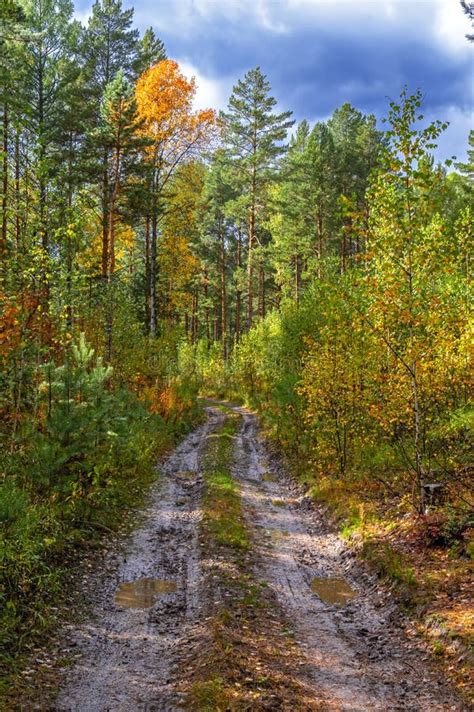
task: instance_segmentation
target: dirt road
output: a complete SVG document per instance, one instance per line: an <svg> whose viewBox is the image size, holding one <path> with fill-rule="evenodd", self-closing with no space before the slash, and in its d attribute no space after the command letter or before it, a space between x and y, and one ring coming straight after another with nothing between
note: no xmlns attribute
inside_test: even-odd
<svg viewBox="0 0 474 712"><path fill-rule="evenodd" d="M277 614L290 625L305 661L305 671L318 709L363 712L371 710L400 710L426 712L464 709L432 670L421 652L414 650L398 629L394 606L383 605L376 580L363 572L338 536L333 533L275 460L270 457L259 435L255 417L241 408L231 408L242 416L242 426L235 440L234 476L239 485L244 514L252 536L253 575L272 590L278 606ZM94 618L71 631L69 643L79 653L73 666L67 671L54 709L63 712L179 711L184 708L185 679L209 636L209 586L199 536L203 487L202 460L207 441L226 416L218 407L209 407L207 422L188 436L161 468L161 476L153 491L141 525L124 545L122 555L109 559L91 592L95 613Z"/></svg>

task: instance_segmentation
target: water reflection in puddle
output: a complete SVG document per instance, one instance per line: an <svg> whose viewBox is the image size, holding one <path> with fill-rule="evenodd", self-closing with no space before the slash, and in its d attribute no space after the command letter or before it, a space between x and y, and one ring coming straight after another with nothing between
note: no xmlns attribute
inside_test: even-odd
<svg viewBox="0 0 474 712"><path fill-rule="evenodd" d="M266 482L278 482L278 476L273 473L269 472L265 472L262 476L262 480Z"/></svg>
<svg viewBox="0 0 474 712"><path fill-rule="evenodd" d="M269 533L271 537L278 540L279 539L289 536L289 532L286 530L280 530L272 529L267 533Z"/></svg>
<svg viewBox="0 0 474 712"><path fill-rule="evenodd" d="M317 577L311 581L311 590L319 596L326 603L334 605L343 605L356 596L356 592L351 587L344 579L335 577L329 577L325 578Z"/></svg>
<svg viewBox="0 0 474 712"><path fill-rule="evenodd" d="M175 581L163 579L143 578L132 582L124 582L119 585L115 593L114 601L117 606L124 608L150 608L155 602L157 597L161 594L174 593L177 589L177 585Z"/></svg>

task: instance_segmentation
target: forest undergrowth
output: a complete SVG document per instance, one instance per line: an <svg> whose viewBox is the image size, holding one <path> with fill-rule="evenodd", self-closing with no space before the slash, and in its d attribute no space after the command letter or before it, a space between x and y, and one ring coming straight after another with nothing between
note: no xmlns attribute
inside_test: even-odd
<svg viewBox="0 0 474 712"><path fill-rule="evenodd" d="M160 350L169 352L168 373L161 372L160 386L131 390L114 382L113 369L96 356L82 333L77 344L71 343L61 366L51 362L37 370L34 407L16 423L2 452L1 463L6 479L0 493L0 517L3 533L0 555L1 645L1 666L0 691L6 691L27 658L46 634L53 631L64 614L62 608L70 595L71 570L88 554L102 546L104 539L125 533L150 484L157 478L157 460L202 417L193 389L170 375L172 367L172 344L161 341Z"/></svg>

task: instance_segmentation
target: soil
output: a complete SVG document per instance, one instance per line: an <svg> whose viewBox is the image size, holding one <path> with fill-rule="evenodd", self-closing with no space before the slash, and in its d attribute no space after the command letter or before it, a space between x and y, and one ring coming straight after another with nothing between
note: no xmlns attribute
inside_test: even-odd
<svg viewBox="0 0 474 712"><path fill-rule="evenodd" d="M252 537L251 565L253 578L267 587L276 605L273 613L284 627L290 626L298 652L294 663L304 670L305 694L312 696L319 709L365 712L376 710L433 712L466 709L431 664L428 655L404 635L401 613L374 576L368 573L286 472L277 458L270 453L259 432L257 418L243 408L231 407L242 416L242 426L235 440L234 476L239 485L245 518ZM139 526L117 551L108 554L88 593L94 614L64 632L63 650L71 651L72 665L64 672L56 702L44 708L33 703L31 708L78 712L184 711L186 679L193 679L193 665L198 664L200 652L209 645L209 622L218 604L212 594L200 530L203 485L202 462L207 441L226 416L218 407L208 406L208 421L188 436L160 468L160 477L153 489ZM293 702L294 711L310 708Z"/></svg>

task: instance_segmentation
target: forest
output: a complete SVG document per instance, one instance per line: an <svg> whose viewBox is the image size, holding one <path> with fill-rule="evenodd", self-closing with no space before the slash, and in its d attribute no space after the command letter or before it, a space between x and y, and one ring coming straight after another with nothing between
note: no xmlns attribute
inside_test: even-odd
<svg viewBox="0 0 474 712"><path fill-rule="evenodd" d="M445 658L459 687L467 686L464 656L458 666L448 638L469 639L465 579L474 556L472 499L472 404L470 259L473 243L474 132L470 133L467 161L436 162L434 152L448 122L424 119L423 88L400 87L400 95L387 102L384 123L345 102L324 122L293 121L292 111L280 111L263 67L250 68L234 86L225 111L195 109L196 84L170 56L152 28L140 34L122 0L97 0L85 25L76 19L71 0L2 0L0 46L0 440L0 576L1 664L7 686L42 633L53 626L71 567L123 525L155 478L156 461L203 419L202 397L223 399L250 407L293 476L377 572L391 581L403 604L418 611L434 654ZM445 616L446 638L430 638L435 614L437 623ZM241 709L245 707L200 706L190 709Z"/></svg>

